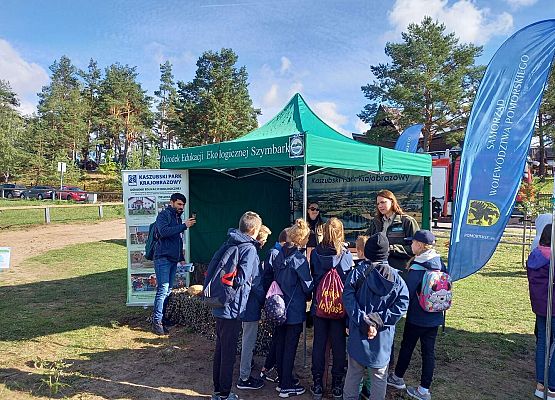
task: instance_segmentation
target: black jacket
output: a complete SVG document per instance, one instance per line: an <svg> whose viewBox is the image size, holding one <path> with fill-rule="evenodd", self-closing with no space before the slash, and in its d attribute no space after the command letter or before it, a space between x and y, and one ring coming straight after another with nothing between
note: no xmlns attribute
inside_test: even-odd
<svg viewBox="0 0 555 400"><path fill-rule="evenodd" d="M420 229L416 220L412 217L405 214L401 215L395 214L392 223L388 228L386 234L391 247L389 253L388 262L390 266L396 269L404 271L408 269L410 259L414 256L411 249L411 241L405 239L413 236L416 231ZM366 232L366 235L371 236L383 230L383 219L375 217L371 222L370 226Z"/></svg>

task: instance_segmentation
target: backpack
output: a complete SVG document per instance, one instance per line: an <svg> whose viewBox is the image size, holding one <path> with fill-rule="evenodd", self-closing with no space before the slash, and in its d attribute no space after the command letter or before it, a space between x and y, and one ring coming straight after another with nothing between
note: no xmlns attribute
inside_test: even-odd
<svg viewBox="0 0 555 400"><path fill-rule="evenodd" d="M203 300L205 304L212 308L219 308L223 307L235 298L236 290L234 287L234 279L237 273L237 267L239 260L239 247L235 245L224 244L214 255L208 267L208 271L212 271L212 275L208 283L203 290Z"/></svg>
<svg viewBox="0 0 555 400"><path fill-rule="evenodd" d="M159 242L159 234L156 226L156 222L152 222L149 226L148 236L145 245L145 250L144 259L152 261L154 258L156 244Z"/></svg>
<svg viewBox="0 0 555 400"><path fill-rule="evenodd" d="M424 267L426 270L423 276L420 290L417 289L418 302L423 310L427 312L442 312L447 310L451 307L452 299L452 283L451 278L448 273L444 271L445 267L443 266L442 270L433 270L428 268L425 264L412 261L413 263Z"/></svg>
<svg viewBox="0 0 555 400"><path fill-rule="evenodd" d="M282 325L286 320L286 311L287 311L281 289L276 281L273 281L266 295L266 300L264 306L265 315L267 320L273 322L277 325Z"/></svg>
<svg viewBox="0 0 555 400"><path fill-rule="evenodd" d="M323 277L318 286L316 294L316 316L321 318L336 319L342 319L346 314L346 312L342 300L342 296L344 285L337 271L336 266L327 272Z"/></svg>

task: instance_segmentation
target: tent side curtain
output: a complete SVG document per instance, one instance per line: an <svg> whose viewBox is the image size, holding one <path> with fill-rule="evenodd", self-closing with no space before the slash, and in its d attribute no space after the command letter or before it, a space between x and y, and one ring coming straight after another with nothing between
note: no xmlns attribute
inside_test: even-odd
<svg viewBox="0 0 555 400"><path fill-rule="evenodd" d="M380 171L380 147L372 146L353 141L347 142L321 137L314 135L307 135L307 157L307 164L316 166L371 171Z"/></svg>
<svg viewBox="0 0 555 400"><path fill-rule="evenodd" d="M381 171L388 173L399 173L419 176L430 177L432 174L432 160L430 154L416 154L399 151L386 148L381 148Z"/></svg>
<svg viewBox="0 0 555 400"><path fill-rule="evenodd" d="M413 154L374 146L347 139L347 141L330 139L314 135L307 135L306 156L307 164L316 166L358 170L391 173L399 173L418 176L431 176L432 170L431 156L426 154Z"/></svg>

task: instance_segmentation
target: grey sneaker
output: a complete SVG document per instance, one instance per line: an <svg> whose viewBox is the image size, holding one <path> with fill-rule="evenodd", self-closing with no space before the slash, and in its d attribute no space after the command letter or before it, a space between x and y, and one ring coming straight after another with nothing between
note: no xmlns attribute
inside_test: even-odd
<svg viewBox="0 0 555 400"><path fill-rule="evenodd" d="M425 394L421 393L416 387L407 387L407 394L411 397L420 400L431 400L431 395L429 392Z"/></svg>
<svg viewBox="0 0 555 400"><path fill-rule="evenodd" d="M239 396L236 394L232 392L227 396L228 397L222 398L220 395L220 399L223 400L239 400Z"/></svg>
<svg viewBox="0 0 555 400"><path fill-rule="evenodd" d="M388 385L397 389L401 390L406 388L406 385L403 378L401 378L397 377L394 373L390 372L388 375L387 380L387 385Z"/></svg>

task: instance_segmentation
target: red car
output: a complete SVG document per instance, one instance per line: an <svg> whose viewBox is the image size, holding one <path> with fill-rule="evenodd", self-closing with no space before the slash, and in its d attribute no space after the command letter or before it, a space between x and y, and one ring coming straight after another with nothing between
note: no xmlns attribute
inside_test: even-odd
<svg viewBox="0 0 555 400"><path fill-rule="evenodd" d="M56 190L56 198L64 200L73 201L87 201L87 192L84 190L77 187L69 186L63 186L61 190Z"/></svg>

